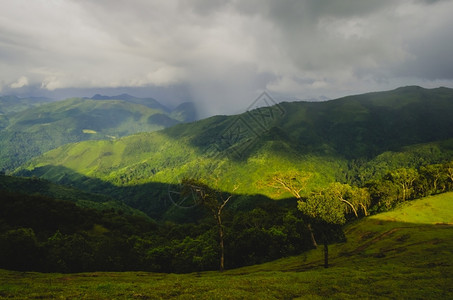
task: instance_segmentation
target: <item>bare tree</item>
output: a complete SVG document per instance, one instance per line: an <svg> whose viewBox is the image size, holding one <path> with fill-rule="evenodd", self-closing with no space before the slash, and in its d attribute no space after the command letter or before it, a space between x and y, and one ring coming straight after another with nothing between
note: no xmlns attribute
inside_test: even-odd
<svg viewBox="0 0 453 300"><path fill-rule="evenodd" d="M302 199L302 192L305 190L309 180L312 176L312 173L293 170L285 172L278 172L274 173L269 176L263 181L259 182L260 187L270 187L275 191L275 195L279 196L283 193L287 192L291 194L298 200ZM311 223L307 223L307 227L310 233L311 240L314 247L316 248L318 245L316 241Z"/></svg>
<svg viewBox="0 0 453 300"><path fill-rule="evenodd" d="M301 199L302 195L302 191L304 191L308 182L312 175L311 173L302 172L291 170L293 171L281 172L277 172L272 174L262 182L259 184L263 186L269 187L275 190L276 195L280 196L284 192L288 192L293 195L297 199Z"/></svg>
<svg viewBox="0 0 453 300"><path fill-rule="evenodd" d="M195 179L184 179L182 183L183 183L185 190L194 193L198 198L198 203L203 206L210 211L216 222L218 227L219 243L221 253L220 258L220 266L219 266L221 273L224 269L225 254L224 241L224 230L222 220L222 213L224 208L227 204L232 198L234 194L231 194L225 197L224 194ZM237 190L239 186L235 185L233 189L233 193Z"/></svg>

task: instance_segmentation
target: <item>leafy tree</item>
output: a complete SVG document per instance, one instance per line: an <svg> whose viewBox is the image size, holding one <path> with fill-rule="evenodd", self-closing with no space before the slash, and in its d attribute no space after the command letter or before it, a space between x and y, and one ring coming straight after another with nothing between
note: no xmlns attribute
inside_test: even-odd
<svg viewBox="0 0 453 300"><path fill-rule="evenodd" d="M12 268L25 271L33 270L37 266L40 255L40 251L37 239L32 228L19 228L10 230L0 236L0 267Z"/></svg>
<svg viewBox="0 0 453 300"><path fill-rule="evenodd" d="M420 175L414 183L416 191L418 192L418 196L426 196L439 193L445 191L447 187L447 180L448 176L443 165L441 164L432 164L434 165L421 166L419 170L419 175Z"/></svg>
<svg viewBox="0 0 453 300"><path fill-rule="evenodd" d="M453 184L453 161L451 161L445 164L445 166L446 174L450 181L450 184Z"/></svg>
<svg viewBox="0 0 453 300"><path fill-rule="evenodd" d="M260 185L263 186L270 187L275 190L276 195L280 195L285 192L288 192L294 196L299 201L302 197L302 193L305 189L312 174L307 172L303 172L292 170L293 171L281 172L277 172L267 177L264 181L260 182ZM307 226L310 232L312 243L315 248L317 247L317 243L314 234L311 223L308 223Z"/></svg>
<svg viewBox="0 0 453 300"><path fill-rule="evenodd" d="M390 209L397 202L398 198L398 186L389 180L383 179L376 179L371 181L367 182L366 186L370 194L373 207L374 211L385 211Z"/></svg>
<svg viewBox="0 0 453 300"><path fill-rule="evenodd" d="M180 241L174 243L172 251L173 253L173 269L182 272L186 272L201 271L212 268L216 262L218 253L215 244L209 236L212 232L208 232L195 238L187 237Z"/></svg>
<svg viewBox="0 0 453 300"><path fill-rule="evenodd" d="M411 197L413 192L413 185L414 181L418 178L419 175L416 169L410 168L399 168L399 169L389 172L386 177L391 181L396 184L400 187L401 199L403 201L405 201Z"/></svg>
<svg viewBox="0 0 453 300"><path fill-rule="evenodd" d="M324 267L328 269L328 256L329 232L344 224L346 220L344 214L344 207L338 200L328 195L321 193L313 194L304 201L298 201L298 208L306 215L310 218L315 225L316 234L321 236L324 247Z"/></svg>
<svg viewBox="0 0 453 300"><path fill-rule="evenodd" d="M277 172L267 177L260 185L269 187L275 190L276 195L280 196L283 192L288 192L293 195L297 199L301 199L302 193L305 189L309 180L313 174L306 172L301 172L293 170L292 171L282 172Z"/></svg>
<svg viewBox="0 0 453 300"><path fill-rule="evenodd" d="M315 225L315 230L321 238L324 245L324 267L328 268L328 244L337 237L341 232L341 227L346 221L346 215L352 212L357 217L360 210L367 214L366 208L370 203L370 197L368 193L365 189L354 188L346 184L337 183L333 183L328 187L313 193L306 198L298 201L298 209L311 219Z"/></svg>
<svg viewBox="0 0 453 300"><path fill-rule="evenodd" d="M336 182L329 185L327 189L324 193L330 194L331 197L345 204L344 209L345 213L354 213L355 217L358 217L361 210L365 216L368 215L367 208L370 204L370 196L367 190L363 188L359 188L351 186L348 184L343 184Z"/></svg>

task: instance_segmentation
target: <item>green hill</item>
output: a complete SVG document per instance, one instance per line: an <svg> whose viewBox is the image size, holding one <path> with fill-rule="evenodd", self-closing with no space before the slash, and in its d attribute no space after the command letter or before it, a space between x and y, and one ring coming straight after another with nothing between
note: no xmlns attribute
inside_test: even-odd
<svg viewBox="0 0 453 300"><path fill-rule="evenodd" d="M18 169L17 174L28 176L38 176L57 182L71 184L86 190L114 194L135 207L143 210L154 217L162 216L171 205L168 201L168 184L178 184L183 177L204 178L229 193L238 185L236 193L244 195L262 194L275 198L292 197L289 193L276 194L274 190L262 183L269 177L279 172L297 171L311 173L307 191L334 181L363 184L371 178L381 177L391 170L403 167L417 168L424 165L452 161L453 154L453 90L445 88L425 89L418 87L406 87L391 91L352 96L325 102L295 102L257 108L236 116L217 116L187 124L181 124L156 132L138 134L110 141L91 141L66 145L51 151Z"/></svg>
<svg viewBox="0 0 453 300"><path fill-rule="evenodd" d="M0 132L0 169L10 171L31 158L64 144L86 140L113 139L139 132L156 131L186 121L182 115L178 120L154 99L143 99L121 94L120 100L110 97L103 100L96 99L74 98L45 104L32 108L3 116L2 127L4 127Z"/></svg>
<svg viewBox="0 0 453 300"><path fill-rule="evenodd" d="M53 101L52 99L40 97L22 98L14 96L0 96L0 117L8 114L22 111L27 109L45 104Z"/></svg>
<svg viewBox="0 0 453 300"><path fill-rule="evenodd" d="M54 101L47 98L31 97L33 98L21 98L14 96L0 96L0 130L2 130L8 126L9 120L9 115L34 107L42 105Z"/></svg>
<svg viewBox="0 0 453 300"><path fill-rule="evenodd" d="M327 269L322 268L322 249L315 249L301 255L282 259L264 264L230 270L223 272L201 272L189 274L167 274L140 272L108 273L48 274L25 272L0 271L0 296L10 299L63 298L116 299L184 299L188 298L207 299L345 299L447 299L453 298L453 289L451 283L453 279L453 204L453 193L448 193L407 203L390 212L369 217L348 225L345 229L347 242L330 246L330 257L331 267Z"/></svg>

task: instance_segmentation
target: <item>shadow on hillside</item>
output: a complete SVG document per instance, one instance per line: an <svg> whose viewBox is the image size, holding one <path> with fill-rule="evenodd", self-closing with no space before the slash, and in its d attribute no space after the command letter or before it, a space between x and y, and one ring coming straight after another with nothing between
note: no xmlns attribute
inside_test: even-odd
<svg viewBox="0 0 453 300"><path fill-rule="evenodd" d="M278 104L273 101L264 101L258 109L254 103L241 114L233 116L216 116L196 122L166 129L161 132L176 141L188 137L190 144L206 156L224 156L237 160L244 160L260 148L260 144L267 140L284 142L296 149L298 153L322 155L326 151L332 154L338 154L349 159L368 157L373 157L385 151L400 151L403 147L417 144L428 143L448 139L453 136L453 120L452 116L453 106L451 95L440 89L428 90L417 87L407 87L391 91L352 96L325 102L285 102Z"/></svg>
<svg viewBox="0 0 453 300"><path fill-rule="evenodd" d="M203 215L204 210L189 197L181 195L181 186L177 184L172 184L153 182L142 184L126 186L117 186L111 183L103 181L99 179L85 176L65 167L59 166L47 165L30 170L22 170L15 174L15 176L31 177L38 177L64 186L68 186L86 192L99 195L107 196L120 201L131 207L142 211L155 220L169 220L179 222L192 222L197 220ZM263 195L242 195L236 194L235 198L241 198L240 201L233 201L228 205L232 211L250 210L261 204L268 202L275 203L275 201ZM279 205L285 205L289 204L296 205L294 199L286 199L278 201Z"/></svg>

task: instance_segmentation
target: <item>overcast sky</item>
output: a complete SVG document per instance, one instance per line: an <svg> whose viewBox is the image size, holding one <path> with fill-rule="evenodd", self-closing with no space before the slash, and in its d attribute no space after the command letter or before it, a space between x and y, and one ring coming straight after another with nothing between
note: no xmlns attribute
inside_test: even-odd
<svg viewBox="0 0 453 300"><path fill-rule="evenodd" d="M404 0L398 1L320 0L168 0L164 1L138 0L0 0L0 94L35 95L58 95L91 96L98 91L105 94L123 92L172 101L192 100L200 104L206 114L239 112L247 107L261 91L266 90L279 99L327 97L331 98L371 91L387 90L406 85L420 85L428 88L442 86L453 87L453 1Z"/></svg>

